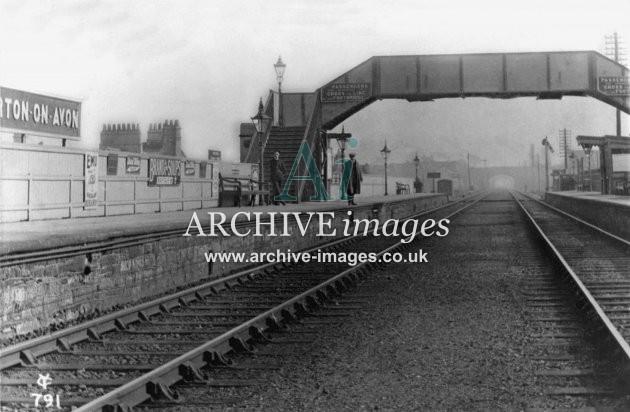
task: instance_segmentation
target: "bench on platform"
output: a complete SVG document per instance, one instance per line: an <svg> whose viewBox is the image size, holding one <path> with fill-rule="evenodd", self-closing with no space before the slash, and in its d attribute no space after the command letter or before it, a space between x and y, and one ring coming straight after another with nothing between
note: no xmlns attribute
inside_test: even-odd
<svg viewBox="0 0 630 412"><path fill-rule="evenodd" d="M404 184L400 182L396 182L396 194L410 194L410 185L408 184Z"/></svg>
<svg viewBox="0 0 630 412"><path fill-rule="evenodd" d="M269 204L270 192L270 184L264 181L261 187L260 182L245 176L223 174L219 173L219 192L218 207L235 206L241 207L243 198L249 206L254 206L256 202L256 196L260 196L261 200L258 204Z"/></svg>

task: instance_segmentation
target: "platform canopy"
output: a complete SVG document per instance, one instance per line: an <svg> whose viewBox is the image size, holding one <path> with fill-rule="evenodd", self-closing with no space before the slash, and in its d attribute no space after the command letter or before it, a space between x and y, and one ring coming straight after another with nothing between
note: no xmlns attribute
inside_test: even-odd
<svg viewBox="0 0 630 412"><path fill-rule="evenodd" d="M602 194L613 194L614 173L613 166L613 155L626 154L630 154L630 137L606 135L604 136L586 136L580 135L576 137L578 144L584 148L590 155L590 151L593 146L599 146L600 169L602 180Z"/></svg>
<svg viewBox="0 0 630 412"><path fill-rule="evenodd" d="M579 145L583 147L596 146L605 147L610 150L612 154L626 154L630 153L630 137L608 135L602 136L588 136L578 135L576 138Z"/></svg>

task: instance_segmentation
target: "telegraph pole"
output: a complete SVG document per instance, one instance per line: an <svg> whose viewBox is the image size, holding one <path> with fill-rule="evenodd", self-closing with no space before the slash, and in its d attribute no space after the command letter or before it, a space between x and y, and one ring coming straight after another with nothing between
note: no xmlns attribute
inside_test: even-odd
<svg viewBox="0 0 630 412"><path fill-rule="evenodd" d="M546 187L545 191L549 191L549 166L548 155L548 151L551 151L553 154L553 149L550 144L548 140L548 137L545 137L542 141L542 145L544 146L545 154L545 175Z"/></svg>
<svg viewBox="0 0 630 412"><path fill-rule="evenodd" d="M559 131L560 153L564 155L564 172L567 173L568 167L568 156L571 149L571 142L570 138L571 132L572 131L565 129Z"/></svg>
<svg viewBox="0 0 630 412"><path fill-rule="evenodd" d="M618 34L616 31L611 35L607 35L605 40L606 50L606 55L611 58L617 63L622 64L623 57L624 57L622 52L620 52L620 43ZM621 111L618 109L616 109L616 134L619 138L621 135Z"/></svg>

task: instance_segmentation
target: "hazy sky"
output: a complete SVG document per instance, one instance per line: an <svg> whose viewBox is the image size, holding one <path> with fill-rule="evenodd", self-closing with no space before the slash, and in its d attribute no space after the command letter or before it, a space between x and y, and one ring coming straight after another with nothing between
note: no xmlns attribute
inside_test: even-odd
<svg viewBox="0 0 630 412"><path fill-rule="evenodd" d="M259 97L266 97L270 88L277 88L273 66L280 54L287 65L282 91L309 93L373 55L538 51L591 50L603 51L604 36L616 30L626 41L630 41L630 1L538 1L425 1L349 0L180 1L0 0L0 86L83 99L82 141L74 146L96 149L103 122L140 123L145 141L148 123L178 118L182 126L183 148L189 157L204 159L208 149L221 149L226 160L238 159L238 125L255 114ZM364 162L378 161L384 139L388 139L393 163L409 160L416 151L456 159L470 152L492 164L515 164L527 160L530 143L538 148L544 135L553 136L552 143L557 144L558 130L566 127L576 134L612 134L615 130L615 109L589 98L566 98L561 101L536 101L532 98L499 101L472 99L443 99L429 104L390 100L375 103L346 121L344 127L362 140L357 154ZM623 135L629 134L628 116L623 114Z"/></svg>

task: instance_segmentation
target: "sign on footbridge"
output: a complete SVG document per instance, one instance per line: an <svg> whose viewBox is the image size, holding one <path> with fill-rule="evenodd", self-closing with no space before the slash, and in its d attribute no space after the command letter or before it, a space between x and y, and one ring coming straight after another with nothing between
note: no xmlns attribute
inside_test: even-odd
<svg viewBox="0 0 630 412"><path fill-rule="evenodd" d="M598 87L599 91L606 95L611 96L626 96L630 95L630 77L621 77L607 76L603 76L598 78Z"/></svg>

